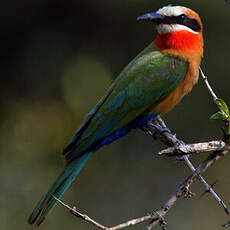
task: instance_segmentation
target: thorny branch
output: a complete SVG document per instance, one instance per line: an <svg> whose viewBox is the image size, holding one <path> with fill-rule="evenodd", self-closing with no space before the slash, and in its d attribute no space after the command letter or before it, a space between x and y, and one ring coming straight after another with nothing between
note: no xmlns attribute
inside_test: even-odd
<svg viewBox="0 0 230 230"><path fill-rule="evenodd" d="M107 227L99 223L88 216L77 211L75 207L72 208L64 203L60 200L55 197L54 198L66 208L70 211L69 212L78 218L80 218L89 223L100 229L105 230L117 230L121 229L141 223L145 221L150 221L150 223L146 226L146 230L150 230L156 226L159 222L163 229L165 229L166 223L163 219L168 212L175 204L177 200L181 197L189 198L193 195L189 189L192 183L198 179L205 185L206 191L211 193L218 202L225 210L226 214L230 215L230 210L218 195L214 191L210 185L208 185L204 178L200 175L209 167L213 164L219 159L227 153L230 148L229 144L224 141L220 140L205 142L206 143L186 144L182 141L176 138L176 135L173 135L164 123L162 119L159 116L158 119L147 125L143 130L147 134L153 136L153 138L158 140L170 148L168 148L157 153L161 155L174 156L180 156L180 159L184 160L192 170L192 174L183 181L179 185L176 190L162 206L162 207L150 214L134 219L128 221L112 227ZM202 153L203 152L211 152L205 160L195 169L189 159L189 155ZM204 74L200 67L200 74L212 96L214 103L218 99L208 82L207 78ZM230 222L222 225L224 227L230 226Z"/></svg>
<svg viewBox="0 0 230 230"><path fill-rule="evenodd" d="M183 141L177 139L175 135L168 131L165 131L156 133L156 127L155 125L160 123L163 121L159 120L155 120L154 122L149 124L144 130L146 133L152 136L163 143L168 146L174 146L167 149L161 151L157 154L163 154L165 153L169 155L167 156L174 156L178 155L183 157L182 158L187 164L193 172L194 173L199 167L203 167L202 165L204 162L196 169L195 168L192 164L187 155L198 153L196 154L206 151L206 152L215 151L208 156L210 156L213 154L217 153L221 156L226 154L228 151L230 147L224 142L220 140L221 141L214 141L203 143L199 143L186 145ZM205 185L206 191L206 192L210 192L213 196L223 208L225 212L229 215L230 215L230 210L224 202L216 193L210 185L206 182L204 178L200 175L202 173L198 173L198 179ZM216 161L214 161L210 164L212 164ZM206 160L210 159L208 157ZM218 158L219 160L219 155Z"/></svg>
<svg viewBox="0 0 230 230"><path fill-rule="evenodd" d="M105 230L117 230L121 229L141 223L145 221L151 220L151 222L146 226L146 230L150 230L160 222L163 222L164 218L164 217L168 212L174 205L179 198L183 196L187 198L191 197L192 193L189 190L189 188L193 182L199 178L198 176L204 172L209 167L214 163L222 156L226 154L226 151L222 152L223 151L216 151L208 156L196 169L193 173L189 176L177 187L176 192L171 195L169 199L165 202L161 208L154 212L150 214L145 215L145 216L130 220L126 222L116 225L112 227L107 227L99 223L88 216L77 211L75 207L72 208L60 200L56 198L63 206L69 210L69 212L78 218L80 218L100 229Z"/></svg>

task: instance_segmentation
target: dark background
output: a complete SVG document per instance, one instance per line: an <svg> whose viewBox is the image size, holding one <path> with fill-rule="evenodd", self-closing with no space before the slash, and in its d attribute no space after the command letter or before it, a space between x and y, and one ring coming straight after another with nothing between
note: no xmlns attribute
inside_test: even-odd
<svg viewBox="0 0 230 230"><path fill-rule="evenodd" d="M81 123L85 115L94 105L124 66L156 37L155 26L150 23L136 23L136 16L155 10L170 3L189 7L200 13L204 26L205 51L202 66L217 94L229 104L229 69L230 5L223 1L194 0L190 1L116 0L81 1L23 0L9 0L0 2L0 53L1 57L0 68L0 109L0 228L5 230L18 229L32 229L27 223L27 218L37 202L57 176L63 166L63 162L59 154L70 139L74 131ZM157 156L157 152L164 147L137 130L126 137L98 151L91 159L81 174L62 199L70 205L75 205L80 210L106 225L113 225L135 217L141 216L158 208L165 202L176 187L190 172L183 162L177 163L172 159ZM221 138L221 123L208 119L217 110L203 82L199 81L194 89L165 119L169 127L181 138L188 143ZM198 195L189 200L180 200L167 216L169 229L217 229L229 219L214 199L209 195L199 198L204 189L198 182L191 188ZM93 229L91 226L73 217L62 207L58 205L40 229ZM205 176L211 184L218 179L215 189L229 203L230 196L229 173L229 157L227 156L206 172ZM196 164L204 158L205 154L191 158ZM144 226L136 226L136 230Z"/></svg>

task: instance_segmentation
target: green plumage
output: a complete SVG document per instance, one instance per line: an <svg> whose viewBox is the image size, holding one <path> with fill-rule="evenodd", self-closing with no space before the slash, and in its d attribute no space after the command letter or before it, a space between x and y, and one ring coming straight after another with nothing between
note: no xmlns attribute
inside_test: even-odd
<svg viewBox="0 0 230 230"><path fill-rule="evenodd" d="M137 118L155 113L154 109L161 101L176 89L184 78L188 68L188 62L175 57L161 53L160 51L154 51L153 42L129 64L121 73L111 86L104 97L89 114L83 125L79 128L68 146L64 149L63 154L67 160L67 164L48 192L37 205L29 219L30 224L36 223L38 225L43 222L47 215L54 206L57 201L50 194L60 198L80 171L87 161L96 145Z"/></svg>
<svg viewBox="0 0 230 230"><path fill-rule="evenodd" d="M159 51L154 51L155 45L151 44L124 69L108 90L105 96L89 114L89 117L84 124L76 133L69 145L65 149L63 153L68 161L77 157L86 151L95 143L123 127L137 117L149 113L154 113L154 107L163 99L176 89L186 74L188 66L188 63L178 58L163 54Z"/></svg>

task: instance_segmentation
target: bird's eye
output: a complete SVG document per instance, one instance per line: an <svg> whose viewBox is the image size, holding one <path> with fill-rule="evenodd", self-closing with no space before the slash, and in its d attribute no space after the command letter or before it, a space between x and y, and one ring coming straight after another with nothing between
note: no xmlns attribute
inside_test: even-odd
<svg viewBox="0 0 230 230"><path fill-rule="evenodd" d="M178 16L180 20L184 20L187 16L184 14L182 14Z"/></svg>

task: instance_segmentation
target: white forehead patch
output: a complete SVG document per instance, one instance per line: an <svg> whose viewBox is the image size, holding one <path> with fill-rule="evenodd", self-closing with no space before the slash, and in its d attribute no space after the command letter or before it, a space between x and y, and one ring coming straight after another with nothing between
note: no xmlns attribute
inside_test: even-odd
<svg viewBox="0 0 230 230"><path fill-rule="evenodd" d="M160 14L164 16L178 16L186 12L183 11L183 7L179 6L166 6L164 7L159 9L156 13Z"/></svg>

